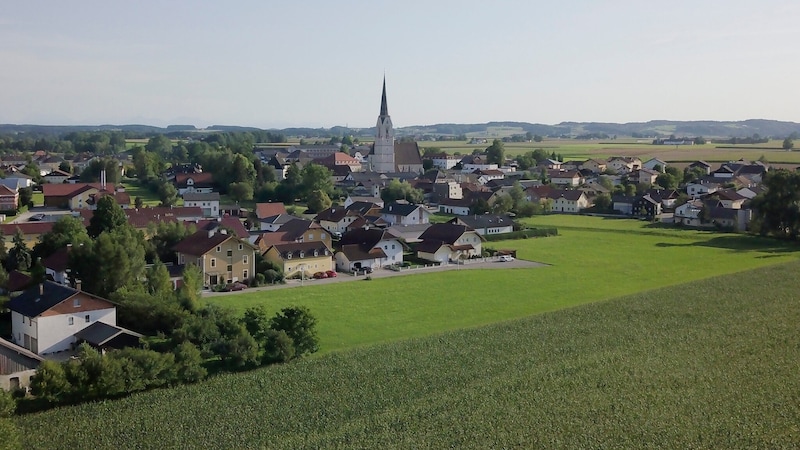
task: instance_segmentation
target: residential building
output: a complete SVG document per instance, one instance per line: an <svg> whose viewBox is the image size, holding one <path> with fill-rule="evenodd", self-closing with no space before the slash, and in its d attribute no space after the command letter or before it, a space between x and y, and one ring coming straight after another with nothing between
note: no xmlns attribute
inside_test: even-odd
<svg viewBox="0 0 800 450"><path fill-rule="evenodd" d="M331 250L321 241L314 241L312 242L289 242L272 245L264 254L265 259L279 265L282 269L285 277L290 278L302 277L307 278L318 272L325 272L333 269L333 262Z"/></svg>
<svg viewBox="0 0 800 450"><path fill-rule="evenodd" d="M403 263L403 253L405 246L398 237L386 230L374 228L368 229L363 228L349 231L343 235L340 241L343 250L336 255L337 269L344 271L352 271L366 267L377 268L388 265Z"/></svg>
<svg viewBox="0 0 800 450"><path fill-rule="evenodd" d="M209 193L213 192L213 175L209 172L201 172L197 173L176 173L174 183L179 195L182 196L187 193Z"/></svg>
<svg viewBox="0 0 800 450"><path fill-rule="evenodd" d="M30 386L31 377L35 374L39 364L45 359L40 356L18 345L4 339L0 338L0 389L9 391L13 391L26 388Z"/></svg>
<svg viewBox="0 0 800 450"><path fill-rule="evenodd" d="M225 228L216 228L209 230L200 230L180 241L174 248L177 254L179 265L194 264L201 269L204 285L208 287L220 284L235 282L247 282L255 275L255 252L257 247L247 241L228 233Z"/></svg>
<svg viewBox="0 0 800 450"><path fill-rule="evenodd" d="M420 237L421 241L416 248L418 258L444 263L472 257L479 257L482 253L482 244L483 238L474 230L464 225L449 223L438 223L430 226Z"/></svg>
<svg viewBox="0 0 800 450"><path fill-rule="evenodd" d="M498 234L509 233L514 232L513 227L514 223L512 218L506 214L500 215L485 214L483 215L467 215L451 219L449 223L464 225L474 230L480 235L483 236Z"/></svg>
<svg viewBox="0 0 800 450"><path fill-rule="evenodd" d="M183 194L184 204L185 207L201 207L204 217L218 217L220 213L220 195L216 192L205 193L205 192L186 192Z"/></svg>
<svg viewBox="0 0 800 450"><path fill-rule="evenodd" d="M581 210L591 206L587 196L583 191L575 190L554 190L551 194L551 198L553 202L551 210L554 212L558 212L577 213Z"/></svg>
<svg viewBox="0 0 800 450"><path fill-rule="evenodd" d="M391 225L398 224L420 224L429 223L429 218L430 214L423 205L409 203L400 201L387 204L381 211L381 218Z"/></svg>
<svg viewBox="0 0 800 450"><path fill-rule="evenodd" d="M12 212L16 213L17 209L19 206L19 191L16 189L12 189L4 185L0 184L0 211L7 212Z"/></svg>

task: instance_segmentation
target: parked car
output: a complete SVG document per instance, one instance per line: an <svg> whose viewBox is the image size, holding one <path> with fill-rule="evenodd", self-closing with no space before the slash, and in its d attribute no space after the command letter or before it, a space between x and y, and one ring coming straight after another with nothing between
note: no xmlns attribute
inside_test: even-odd
<svg viewBox="0 0 800 450"><path fill-rule="evenodd" d="M28 220L31 221L41 221L45 219L45 214L38 213L31 216L30 217Z"/></svg>
<svg viewBox="0 0 800 450"><path fill-rule="evenodd" d="M227 283L223 290L227 292L235 291L239 291L243 290L247 288L247 285L243 283L237 282L233 282L235 283Z"/></svg>
<svg viewBox="0 0 800 450"><path fill-rule="evenodd" d="M498 259L499 262L510 262L514 260L514 257L510 255L500 255Z"/></svg>
<svg viewBox="0 0 800 450"><path fill-rule="evenodd" d="M337 277L337 273L335 271L331 270L325 272L329 278Z"/></svg>
<svg viewBox="0 0 800 450"><path fill-rule="evenodd" d="M358 272L362 272L365 274L371 274L373 271L372 267L363 267L359 269L358 268Z"/></svg>
<svg viewBox="0 0 800 450"><path fill-rule="evenodd" d="M313 278L317 279L321 279L328 278L328 276L326 272L317 272L313 274Z"/></svg>

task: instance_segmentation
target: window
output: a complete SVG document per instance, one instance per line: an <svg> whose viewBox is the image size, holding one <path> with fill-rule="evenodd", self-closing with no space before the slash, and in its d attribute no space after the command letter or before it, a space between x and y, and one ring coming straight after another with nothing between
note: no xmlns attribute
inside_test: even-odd
<svg viewBox="0 0 800 450"><path fill-rule="evenodd" d="M395 244L392 244L391 248L392 246L392 249L395 249Z"/></svg>
<svg viewBox="0 0 800 450"><path fill-rule="evenodd" d="M217 246L216 248L216 252L221 252L221 246Z"/></svg>
<svg viewBox="0 0 800 450"><path fill-rule="evenodd" d="M248 270L243 270L243 279L245 279L245 280L249 278L248 275L249 275Z"/></svg>
<svg viewBox="0 0 800 450"><path fill-rule="evenodd" d="M69 318L68 316L68 325L70 326L74 325L74 319L71 315Z"/></svg>
<svg viewBox="0 0 800 450"><path fill-rule="evenodd" d="M81 303L79 298L75 298L73 301L73 307L77 307L76 308L81 306Z"/></svg>
<svg viewBox="0 0 800 450"><path fill-rule="evenodd" d="M243 255L242 260L243 264L248 264L248 255Z"/></svg>
<svg viewBox="0 0 800 450"><path fill-rule="evenodd" d="M238 250L241 250L239 251L243 250L243 244L241 243L239 243L238 248Z"/></svg>
<svg viewBox="0 0 800 450"><path fill-rule="evenodd" d="M211 258L210 263L210 267L216 267L216 260L215 258Z"/></svg>
<svg viewBox="0 0 800 450"><path fill-rule="evenodd" d="M309 241L313 241L314 237L313 233L310 233L308 236Z"/></svg>
<svg viewBox="0 0 800 450"><path fill-rule="evenodd" d="M232 257L232 250L231 249L227 250L227 253L226 253L228 257Z"/></svg>
<svg viewBox="0 0 800 450"><path fill-rule="evenodd" d="M84 319L86 323L89 323L90 321L90 315L86 314L88 315L85 315Z"/></svg>
<svg viewBox="0 0 800 450"><path fill-rule="evenodd" d="M226 271L231 272L232 270L232 265L227 265L226 270Z"/></svg>

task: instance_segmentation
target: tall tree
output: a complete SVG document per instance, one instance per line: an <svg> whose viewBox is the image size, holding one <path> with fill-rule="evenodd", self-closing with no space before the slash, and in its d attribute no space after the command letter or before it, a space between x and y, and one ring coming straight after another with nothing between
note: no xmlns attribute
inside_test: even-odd
<svg viewBox="0 0 800 450"><path fill-rule="evenodd" d="M9 271L18 270L25 271L30 268L32 261L31 253L26 244L21 230L18 227L12 240L13 246L8 252L6 267Z"/></svg>
<svg viewBox="0 0 800 450"><path fill-rule="evenodd" d="M103 196L97 203L97 208L94 212L89 224L87 231L90 237L95 238L105 231L112 231L127 224L127 218L123 209L119 206L114 198L110 196Z"/></svg>
<svg viewBox="0 0 800 450"><path fill-rule="evenodd" d="M316 190L322 191L329 195L333 194L333 183L331 177L332 173L327 167L313 163L309 163L304 166L302 170L302 177L303 191L305 196Z"/></svg>
<svg viewBox="0 0 800 450"><path fill-rule="evenodd" d="M145 243L143 235L128 224L103 232L94 240L92 245L85 245L81 247L74 247L69 256L69 263L75 278L80 279L84 290L106 298L112 293L123 287L127 287L134 291L142 289L141 279L144 274L145 264Z"/></svg>
<svg viewBox="0 0 800 450"><path fill-rule="evenodd" d="M505 152L504 145L502 141L498 139L494 139L492 145L486 149L487 158L487 162L491 164L496 164L500 166L504 165L505 159Z"/></svg>
<svg viewBox="0 0 800 450"><path fill-rule="evenodd" d="M394 179L389 182L387 186L382 189L380 194L383 201L389 203L398 200L405 200L411 203L421 203L424 198L424 194L420 189L416 189L407 182Z"/></svg>
<svg viewBox="0 0 800 450"><path fill-rule="evenodd" d="M283 308L272 320L271 328L276 331L283 331L293 340L296 355L300 356L309 353L313 353L317 351L319 347L319 340L317 335L316 326L317 320L306 307L300 306Z"/></svg>
<svg viewBox="0 0 800 450"><path fill-rule="evenodd" d="M800 231L800 173L781 169L768 172L764 180L765 192L755 197L752 201L752 206L755 212L755 225L761 235L772 235L779 238L796 240Z"/></svg>
<svg viewBox="0 0 800 450"><path fill-rule="evenodd" d="M317 213L323 211L331 206L332 202L328 194L323 191L319 190L313 190L309 195L307 199L307 204L308 208Z"/></svg>
<svg viewBox="0 0 800 450"><path fill-rule="evenodd" d="M62 215L55 223L50 231L41 236L39 242L33 247L33 256L38 257L45 258L70 244L74 246L89 244L91 241L86 229L81 220L70 215Z"/></svg>

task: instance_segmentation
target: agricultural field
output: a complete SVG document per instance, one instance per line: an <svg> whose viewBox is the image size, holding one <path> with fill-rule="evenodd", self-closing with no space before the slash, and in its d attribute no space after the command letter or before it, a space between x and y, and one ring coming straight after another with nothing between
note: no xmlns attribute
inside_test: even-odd
<svg viewBox="0 0 800 450"><path fill-rule="evenodd" d="M800 440L800 376L800 304L795 293L800 289L800 263L794 262L703 280L478 328L451 332L336 353L246 373L220 376L199 384L138 394L124 399L63 408L15 418L28 447L37 448L367 448L794 448ZM576 271L564 283L580 282L582 275ZM527 294L536 298L537 288Z"/></svg>
<svg viewBox="0 0 800 450"><path fill-rule="evenodd" d="M491 242L484 245L494 248L515 248L520 258L550 264L546 267L524 269L447 271L316 286L312 283L296 288L254 292L209 298L207 301L233 308L240 312L251 306L262 305L275 312L286 306L300 304L308 306L318 318L322 353L487 324L608 299L620 296L797 259L800 247L751 236L663 228L640 221L578 216L552 215L525 220L533 225L558 227L560 235L556 237Z"/></svg>
<svg viewBox="0 0 800 450"><path fill-rule="evenodd" d="M583 160L593 158L605 159L614 156L635 156L645 160L655 157L668 162L689 162L697 160L704 160L710 162L724 162L741 159L756 160L763 157L770 163L800 164L800 152L789 152L781 149L782 141L771 141L766 144L750 145L744 144L735 146L735 148L720 148L714 143L690 146L661 146L651 145L649 140L640 140L622 139L614 141L586 141L567 139L550 139L540 142L504 143L507 157L514 157L539 148L562 155L565 160ZM419 143L421 148L435 147L449 153L471 154L473 150L482 150L489 146L491 142L487 144L471 145L464 141L424 141Z"/></svg>

